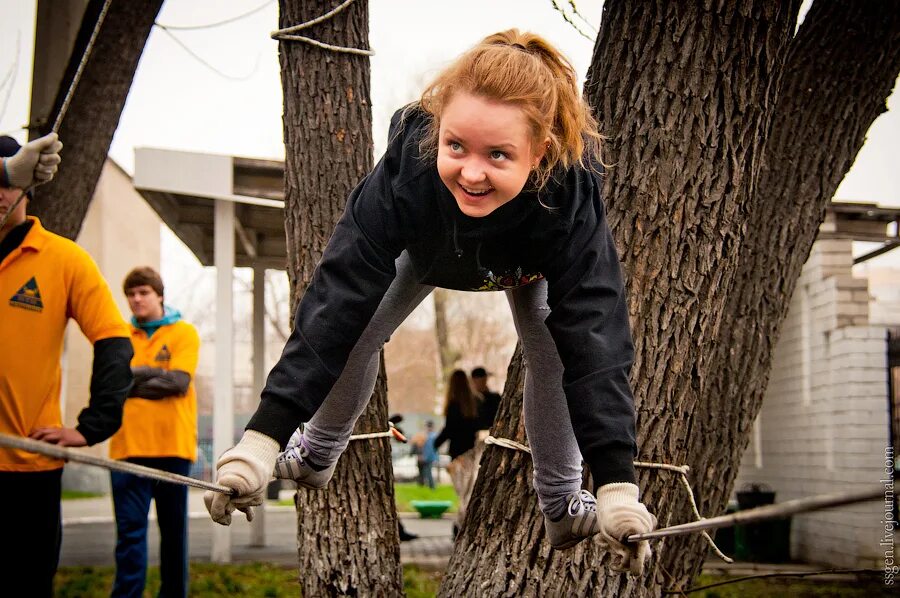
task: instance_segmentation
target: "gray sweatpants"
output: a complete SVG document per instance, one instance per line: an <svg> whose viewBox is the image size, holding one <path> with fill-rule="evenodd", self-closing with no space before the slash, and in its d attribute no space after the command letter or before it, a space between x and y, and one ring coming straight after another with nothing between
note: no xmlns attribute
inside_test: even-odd
<svg viewBox="0 0 900 598"><path fill-rule="evenodd" d="M524 392L524 412L526 431L534 463L534 483L542 513L558 517L566 507L565 498L581 488L581 455L576 442L562 386L563 368L554 342L543 321L549 313L546 280L506 291L517 332L523 347L527 367ZM373 392L378 372L380 350L396 329L433 289L416 281L408 254L404 252L396 261L397 274L372 319L352 351L343 372L319 409L305 427L303 441L313 462L324 466L335 462L346 448L352 431Z"/></svg>

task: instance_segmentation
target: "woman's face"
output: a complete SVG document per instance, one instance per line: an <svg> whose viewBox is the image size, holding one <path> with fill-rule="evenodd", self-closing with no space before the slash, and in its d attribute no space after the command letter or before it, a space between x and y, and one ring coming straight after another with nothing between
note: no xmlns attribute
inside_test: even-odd
<svg viewBox="0 0 900 598"><path fill-rule="evenodd" d="M523 111L513 104L490 100L459 91L446 104L441 115L438 146L437 166L441 179L453 195L461 211L469 217L484 217L516 197L522 190L533 166L537 165L543 155L543 146L538 154L532 148L529 126Z"/></svg>

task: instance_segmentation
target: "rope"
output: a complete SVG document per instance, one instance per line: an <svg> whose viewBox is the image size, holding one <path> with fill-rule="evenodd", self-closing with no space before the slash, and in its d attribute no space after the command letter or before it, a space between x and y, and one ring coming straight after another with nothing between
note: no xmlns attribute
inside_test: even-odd
<svg viewBox="0 0 900 598"><path fill-rule="evenodd" d="M233 490L225 486L129 462L109 459L88 454L77 450L23 437L0 433L0 447L4 447L22 450L55 458L104 468L110 470L137 475L141 477L184 485L231 495ZM361 434L351 436L351 440L361 440L386 437L393 437L402 442L407 442L406 437L389 422L389 431Z"/></svg>
<svg viewBox="0 0 900 598"><path fill-rule="evenodd" d="M27 438L0 433L0 446L22 450L68 461L76 462L105 468L114 471L132 474L151 479L184 485L226 494L232 494L233 490L228 487L181 475L124 461L113 460L88 454L77 450Z"/></svg>
<svg viewBox="0 0 900 598"><path fill-rule="evenodd" d="M682 485L685 489L691 506L694 517L698 521L705 520L700 514L694 498L693 491L687 478L687 474L690 470L689 466L685 465L678 466L674 465L634 461L635 467L670 471L678 473ZM488 436L484 440L485 444L491 444L515 450L519 450L531 454L531 449L525 445L509 439ZM718 547L710 536L704 531L702 535L718 557L727 563L735 562L731 558L725 555Z"/></svg>
<svg viewBox="0 0 900 598"><path fill-rule="evenodd" d="M771 519L782 518L790 515L841 506L883 498L885 487L878 485L866 490L835 494L828 494L792 500L773 505L768 505L721 516L669 527L642 534L636 534L626 538L630 542L688 534L696 531L726 527Z"/></svg>
<svg viewBox="0 0 900 598"><path fill-rule="evenodd" d="M92 51L100 30L102 24L105 18L112 0L105 0L105 1L74 76L65 96L63 103L51 129L51 133L58 133L60 127L63 119L69 107L74 91L79 83L87 61ZM35 184L23 189L16 200L0 220L0 230L4 227L25 196L29 193L34 190L37 185Z"/></svg>
<svg viewBox="0 0 900 598"><path fill-rule="evenodd" d="M686 475L691 469L686 465L680 466L634 461L636 467L673 471L679 473L681 482L687 494L695 518L693 522L659 529L648 533L629 536L626 541L633 542L687 534L700 531L717 555L726 562L730 563L734 561L723 554L705 530L732 526L737 524L783 517L788 515L872 500L883 496L883 488L879 486L863 491L839 494L820 495L747 510L732 514L711 518L704 518L700 514L694 498L694 494ZM530 447L508 439L487 436L484 443L531 453Z"/></svg>
<svg viewBox="0 0 900 598"><path fill-rule="evenodd" d="M342 4L325 14L303 23L275 31L271 33L271 38L282 41L298 41L304 43L323 49L339 53L345 53L358 55L371 56L375 55L373 50L339 46L324 43L302 35L293 35L293 33L303 30L325 21L333 17L342 11L355 1L353 0L346 0Z"/></svg>
<svg viewBox="0 0 900 598"><path fill-rule="evenodd" d="M373 439L387 437L392 437L400 442L405 443L407 442L407 438L396 428L392 422L388 422L389 428L387 431L351 435L350 439L351 441Z"/></svg>

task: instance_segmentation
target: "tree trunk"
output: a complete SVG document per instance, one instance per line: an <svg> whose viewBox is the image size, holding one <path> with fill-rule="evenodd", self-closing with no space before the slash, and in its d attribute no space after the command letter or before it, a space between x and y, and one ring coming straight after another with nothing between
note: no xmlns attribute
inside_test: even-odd
<svg viewBox="0 0 900 598"><path fill-rule="evenodd" d="M437 383L438 396L443 396L446 388L446 383L456 364L460 355L451 345L447 316L447 302L449 291L441 288L435 288L432 293L435 315L435 328L440 370Z"/></svg>
<svg viewBox="0 0 900 598"><path fill-rule="evenodd" d="M754 194L750 199L750 218L719 339L715 344L708 388L694 425L702 442L693 442L691 461L699 487L705 490L698 501L705 513L723 512L767 386L776 343L796 285L824 217L826 207L865 141L866 132L877 116L886 111L886 103L900 70L900 5L869 0L854 2L814 2L790 48L762 167ZM701 561L671 559L666 564L678 578L689 579ZM673 538L667 546L673 555L691 548L681 538Z"/></svg>
<svg viewBox="0 0 900 598"><path fill-rule="evenodd" d="M65 146L63 163L54 180L38 188L27 212L39 217L46 228L72 239L78 235L103 166L140 58L162 0L148 0L139 2L112 2L58 133ZM91 0L86 9L78 36L59 90L49 122L43 124L42 134L49 131L59 111L100 13L104 0Z"/></svg>
<svg viewBox="0 0 900 598"><path fill-rule="evenodd" d="M745 206L761 161L787 45L793 32L799 2L749 1L711 5L659 1L636 3L607 0L585 92L608 138L605 159L612 166L605 182L606 207L626 274L636 353L632 379L638 411L639 460L679 464L689 462L693 447L705 439L692 433L690 416L699 405L711 362L704 349L717 340L727 297L720 290L731 285L748 216ZM517 457L523 471L515 471L521 483L505 492L496 490L499 480L480 479L441 594L448 597L476 587L491 595L658 595L662 587L682 582L654 563L670 561L665 541L653 544L657 557L642 578L607 571L607 554L589 541L568 552L550 552L526 474L531 464ZM664 525L687 520L686 502L677 484L665 474L637 470L643 498ZM485 525L485 510L500 504L527 514L521 518L492 520L493 525ZM500 449L492 447L485 453L481 478L500 476L496 463ZM519 387L520 363L512 363L507 389ZM526 545L526 550L511 549L509 543Z"/></svg>
<svg viewBox="0 0 900 598"><path fill-rule="evenodd" d="M279 43L284 102L286 228L288 248L288 271L294 305L301 298L353 187L373 168L368 57L328 51L300 42L286 41ZM352 442L339 463L333 480L325 491L297 491L299 572L304 596L399 595L403 590L389 441L381 439ZM368 3L359 0L329 20L301 32L327 44L352 47L368 46ZM284 28L306 22L333 9L333 1L284 0L280 1L280 27ZM372 400L357 424L356 432L384 431L387 427L387 398L383 364Z"/></svg>
<svg viewBox="0 0 900 598"><path fill-rule="evenodd" d="M815 3L795 40L791 36L798 3L744 2L733 8L695 12L676 3L660 7L607 2L586 90L609 139L606 161L614 165L606 181L607 208L628 277L631 313L637 350L632 376L638 408L640 460L690 464L700 511L715 515L724 507L765 388L775 342L797 279L823 217L824 209L863 143L865 132L883 108L900 67L900 13L875 2ZM658 594L662 588L685 588L701 566L706 547L697 535L654 542L654 567L636 584L623 575L590 579L602 555L575 551L570 558L547 562L545 546L533 546L515 567L486 553L509 554L523 537L534 536L536 513L533 498L492 491L497 482L479 479L470 509L472 520L489 505L512 503L535 516L490 526L466 526L456 553L484 554L484 566L467 575L455 554L443 595L465 587L491 587L510 595L572 592L597 595ZM689 513L672 480L638 470L645 501L665 525L686 521ZM482 478L495 475L498 448L486 452ZM522 376L520 356L512 363L507 390L517 387L512 375ZM503 406L520 398L505 393ZM518 567L533 568L530 579ZM490 544L491 534L506 541Z"/></svg>

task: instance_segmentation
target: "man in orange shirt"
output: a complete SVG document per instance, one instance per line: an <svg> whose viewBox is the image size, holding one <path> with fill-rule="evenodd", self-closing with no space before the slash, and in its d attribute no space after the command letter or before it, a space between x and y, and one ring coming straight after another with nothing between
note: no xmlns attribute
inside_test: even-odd
<svg viewBox="0 0 900 598"><path fill-rule="evenodd" d="M109 438L120 426L125 397L132 380L129 364L132 354L129 331L98 268L88 254L73 242L45 230L37 218L26 216L27 200L11 210L23 189L53 177L61 144L51 135L31 142L22 149L13 137L0 137L0 154L3 163L0 178L0 220L8 218L0 233L0 432L37 439L63 446L90 446ZM61 538L60 508L62 461L30 452L0 448L0 513L7 514L0 529L0 593L11 596L52 596ZM60 405L61 367L64 334L68 318L74 319L93 346L94 354L89 403L79 414L75 428L63 427Z"/></svg>
<svg viewBox="0 0 900 598"><path fill-rule="evenodd" d="M131 341L135 352L131 365L135 381L125 405L122 426L110 441L110 457L187 476L197 453L197 404L193 380L198 361L199 337L195 328L182 320L179 312L164 304L164 286L160 276L153 268L142 267L132 270L122 284L132 312ZM141 597L146 579L148 514L151 498L155 501L161 541L160 550L161 595L170 598L186 596L188 573L187 512L187 486L156 482L130 474L110 472L117 526L116 575L112 597Z"/></svg>

